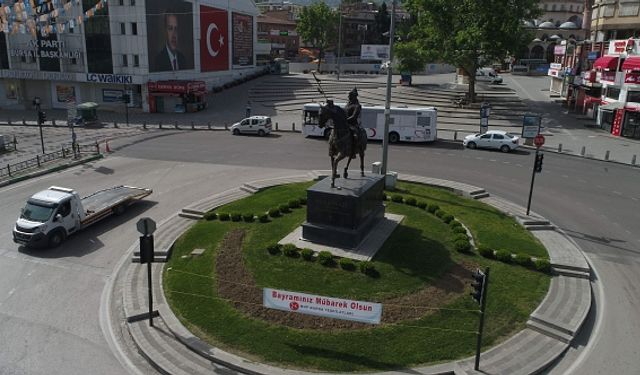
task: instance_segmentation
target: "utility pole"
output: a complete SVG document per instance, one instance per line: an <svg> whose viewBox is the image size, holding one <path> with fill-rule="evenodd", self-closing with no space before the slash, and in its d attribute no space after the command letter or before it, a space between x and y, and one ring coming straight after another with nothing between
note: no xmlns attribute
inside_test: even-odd
<svg viewBox="0 0 640 375"><path fill-rule="evenodd" d="M33 105L35 106L37 113L37 122L39 129L40 138L41 140L42 154L45 154L45 150L43 136L43 132L42 128L43 122L45 118L44 112L41 111L41 105L40 98L36 96L33 100Z"/></svg>
<svg viewBox="0 0 640 375"><path fill-rule="evenodd" d="M389 36L389 62L387 72L386 101L385 99L385 116L384 129L383 142L382 173L386 178L387 171L388 151L389 136L390 111L392 76L393 48L395 35L395 20L396 4L397 0L393 0L392 5L391 22Z"/></svg>
<svg viewBox="0 0 640 375"><path fill-rule="evenodd" d="M127 87L128 86L124 85L124 89L123 96L122 96L125 108L126 124L128 127L129 125L129 120L128 105L131 99L130 95L128 94Z"/></svg>
<svg viewBox="0 0 640 375"><path fill-rule="evenodd" d="M339 82L340 78L341 64L340 58L341 54L342 34L342 2L341 2L338 9L339 17L339 37L338 44L337 65L337 79Z"/></svg>

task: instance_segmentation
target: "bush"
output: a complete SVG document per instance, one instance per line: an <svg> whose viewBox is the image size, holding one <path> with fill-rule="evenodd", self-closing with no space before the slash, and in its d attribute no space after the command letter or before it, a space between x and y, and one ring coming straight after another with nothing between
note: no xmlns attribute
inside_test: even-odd
<svg viewBox="0 0 640 375"><path fill-rule="evenodd" d="M289 243L282 246L282 251L285 256L292 257L298 257L299 255L298 248L293 244Z"/></svg>
<svg viewBox="0 0 640 375"><path fill-rule="evenodd" d="M452 228L452 231L457 234L467 234L467 232L465 228L461 226L457 226Z"/></svg>
<svg viewBox="0 0 640 375"><path fill-rule="evenodd" d="M469 239L466 234L460 233L459 233L454 236L454 242L460 241L464 241L469 242Z"/></svg>
<svg viewBox="0 0 640 375"><path fill-rule="evenodd" d="M231 216L231 220L235 222L238 222L242 220L242 215L239 213L232 213Z"/></svg>
<svg viewBox="0 0 640 375"><path fill-rule="evenodd" d="M434 213L439 210L439 206L436 204L429 204L427 209L428 211L429 212L433 214Z"/></svg>
<svg viewBox="0 0 640 375"><path fill-rule="evenodd" d="M457 220L456 219L452 220L449 224L449 225L452 229L458 227L462 227L462 224Z"/></svg>
<svg viewBox="0 0 640 375"><path fill-rule="evenodd" d="M301 206L299 200L295 199L294 200L290 200L288 203L289 208L293 209L296 208L300 208Z"/></svg>
<svg viewBox="0 0 640 375"><path fill-rule="evenodd" d="M219 220L224 221L229 221L230 219L230 215L227 213L219 213L218 216Z"/></svg>
<svg viewBox="0 0 640 375"><path fill-rule="evenodd" d="M435 212L435 216L441 219L443 219L443 217L447 215L447 212L441 209L439 209Z"/></svg>
<svg viewBox="0 0 640 375"><path fill-rule="evenodd" d="M347 271L353 271L356 269L356 265L352 259L346 258L342 258L339 260L339 264L341 268Z"/></svg>
<svg viewBox="0 0 640 375"><path fill-rule="evenodd" d="M412 206L416 206L417 202L416 198L410 197L406 199L405 198L405 203L408 205Z"/></svg>
<svg viewBox="0 0 640 375"><path fill-rule="evenodd" d="M529 256L522 254L516 254L514 260L516 264L529 268L529 267L533 266L533 262Z"/></svg>
<svg viewBox="0 0 640 375"><path fill-rule="evenodd" d="M503 250L498 250L496 253L496 259L502 262L507 263L511 263L513 259L510 252Z"/></svg>
<svg viewBox="0 0 640 375"><path fill-rule="evenodd" d="M403 203L403 197L400 195L392 195L391 200L396 203Z"/></svg>
<svg viewBox="0 0 640 375"><path fill-rule="evenodd" d="M335 263L333 256L330 252L326 251L323 251L319 252L317 257L318 263L324 266L333 266Z"/></svg>
<svg viewBox="0 0 640 375"><path fill-rule="evenodd" d="M306 205L307 201L307 198L306 197L302 197L297 200L299 201L301 205Z"/></svg>
<svg viewBox="0 0 640 375"><path fill-rule="evenodd" d="M281 245L276 243L277 244L272 244L267 246L267 251L272 255L278 255L281 251Z"/></svg>
<svg viewBox="0 0 640 375"><path fill-rule="evenodd" d="M427 203L423 201L418 201L416 205L421 209L426 209L427 205Z"/></svg>
<svg viewBox="0 0 640 375"><path fill-rule="evenodd" d="M262 223L266 223L269 222L269 216L266 214L262 214L258 216L258 220Z"/></svg>
<svg viewBox="0 0 640 375"><path fill-rule="evenodd" d="M493 250L486 246L480 246L478 247L478 251L482 257L493 259L495 256Z"/></svg>
<svg viewBox="0 0 640 375"><path fill-rule="evenodd" d="M243 220L246 222L253 222L254 220L254 214L252 213L248 213L250 214L244 214L243 216Z"/></svg>
<svg viewBox="0 0 640 375"><path fill-rule="evenodd" d="M206 212L203 216L204 219L208 221L211 221L216 219L217 218L217 214L215 212L211 211L210 212Z"/></svg>
<svg viewBox="0 0 640 375"><path fill-rule="evenodd" d="M456 251L463 253L469 253L471 249L470 242L469 244L468 240L458 240L454 243L454 247Z"/></svg>
<svg viewBox="0 0 640 375"><path fill-rule="evenodd" d="M359 263L359 268L360 272L368 276L375 277L379 276L379 274L375 267L373 263L369 261L364 261Z"/></svg>
<svg viewBox="0 0 640 375"><path fill-rule="evenodd" d="M277 208L273 208L268 211L268 216L275 218L281 216L280 210Z"/></svg>
<svg viewBox="0 0 640 375"><path fill-rule="evenodd" d="M450 214L447 214L442 217L443 222L447 223L447 224L451 223L454 219L454 216Z"/></svg>
<svg viewBox="0 0 640 375"><path fill-rule="evenodd" d="M300 251L300 253L302 258L307 261L312 261L314 258L314 251L308 248L305 248Z"/></svg>
<svg viewBox="0 0 640 375"><path fill-rule="evenodd" d="M282 213L287 213L291 212L288 205L284 204L281 204L279 207L279 211Z"/></svg>
<svg viewBox="0 0 640 375"><path fill-rule="evenodd" d="M551 270L551 265L549 261L545 259L538 259L534 262L535 266L535 269L540 272L547 273L545 274L550 274L552 269Z"/></svg>

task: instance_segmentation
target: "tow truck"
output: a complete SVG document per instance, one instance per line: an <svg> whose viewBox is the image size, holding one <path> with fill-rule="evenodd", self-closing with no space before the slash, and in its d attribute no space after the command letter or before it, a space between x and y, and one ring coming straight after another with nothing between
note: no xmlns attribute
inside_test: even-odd
<svg viewBox="0 0 640 375"><path fill-rule="evenodd" d="M98 191L82 198L73 189L62 187L52 186L31 196L22 210L13 230L13 238L14 242L27 247L45 247L54 248L60 245L68 236L112 215L122 215L128 206L152 194L152 189L120 185Z"/></svg>

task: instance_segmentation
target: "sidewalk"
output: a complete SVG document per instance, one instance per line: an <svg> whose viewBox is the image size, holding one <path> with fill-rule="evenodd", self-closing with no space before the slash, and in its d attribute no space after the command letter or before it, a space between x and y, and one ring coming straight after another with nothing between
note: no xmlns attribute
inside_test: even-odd
<svg viewBox="0 0 640 375"><path fill-rule="evenodd" d="M481 354L480 372L473 371L474 359L470 358L438 365L380 373L379 375L401 374L432 375L499 374L512 375L537 373L549 365L567 349L583 323L591 306L590 269L579 248L563 233L537 214L523 215L524 208L499 198L490 196L481 188L455 182L418 176L400 175L400 179L429 185L446 187L466 196L475 197L513 217L530 230L548 249L552 265L556 273L552 280L547 296L531 316L526 328L506 341ZM188 331L179 321L169 308L162 289L162 273L163 263L153 263L154 298L160 315L156 320L154 328L149 326L147 320L125 323L137 348L150 363L161 372L167 374L186 374L239 373L274 375L315 375L324 373L299 371L279 368L249 360L208 345ZM189 215L197 215L226 203L252 194L241 186L211 197L183 209L184 217L176 215L164 221L158 228L156 245L160 249L169 249L178 236L195 222ZM146 267L135 262L139 254L133 253L132 263L125 264L116 272L123 285L116 289L124 294L111 297L123 299L123 308L118 319L125 322L130 317L144 312L147 305ZM315 171L308 174L275 179L249 182L245 185L263 188L288 182L311 180L326 175L326 171ZM160 253L156 261L165 262L170 253L165 250ZM233 370L223 370L220 366Z"/></svg>

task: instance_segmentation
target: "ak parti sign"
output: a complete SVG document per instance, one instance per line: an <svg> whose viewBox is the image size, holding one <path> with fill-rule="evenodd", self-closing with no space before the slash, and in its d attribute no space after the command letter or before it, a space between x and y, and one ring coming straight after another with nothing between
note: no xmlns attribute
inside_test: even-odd
<svg viewBox="0 0 640 375"><path fill-rule="evenodd" d="M294 292L265 288L263 290L263 303L264 307L285 311L337 319L354 321L372 324L379 324L381 319L382 309L382 304L359 301Z"/></svg>
<svg viewBox="0 0 640 375"><path fill-rule="evenodd" d="M150 93L161 93L176 94L199 93L206 92L206 86L204 81L188 81L171 80L167 81L148 81L148 88Z"/></svg>
<svg viewBox="0 0 640 375"><path fill-rule="evenodd" d="M201 72L216 71L224 71L229 70L229 52L228 13L226 10L200 5L200 50Z"/></svg>

